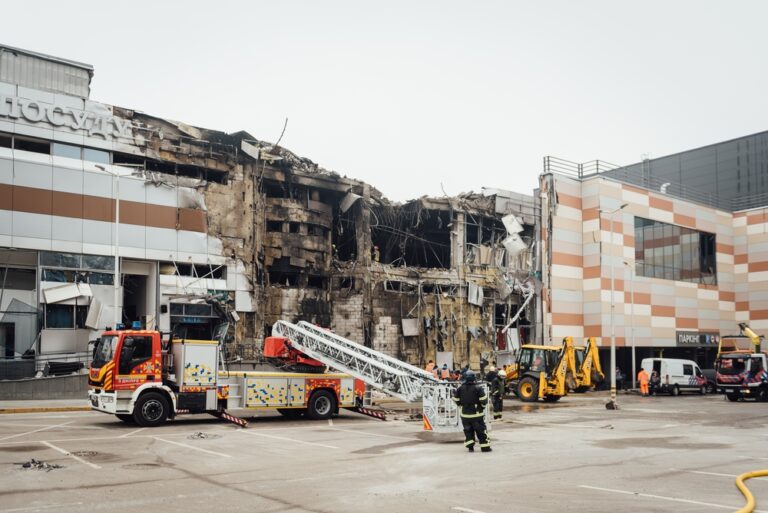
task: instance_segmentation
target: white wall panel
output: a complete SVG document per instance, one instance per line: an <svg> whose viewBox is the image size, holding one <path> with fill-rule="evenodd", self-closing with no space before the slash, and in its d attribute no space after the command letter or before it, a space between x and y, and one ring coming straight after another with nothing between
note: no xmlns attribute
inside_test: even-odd
<svg viewBox="0 0 768 513"><path fill-rule="evenodd" d="M83 242L86 243L111 245L111 223L99 221L83 220Z"/></svg>
<svg viewBox="0 0 768 513"><path fill-rule="evenodd" d="M97 173L85 172L83 183L83 193L87 195L91 195L106 198L112 198L113 184L113 176L103 173Z"/></svg>
<svg viewBox="0 0 768 513"><path fill-rule="evenodd" d="M51 227L52 238L65 241L82 242L83 236L83 220L81 219L70 218L55 216L51 216L52 229Z"/></svg>
<svg viewBox="0 0 768 513"><path fill-rule="evenodd" d="M13 235L20 237L27 237L49 239L51 238L51 215L36 214L24 212L19 212L13 211Z"/></svg>
<svg viewBox="0 0 768 513"><path fill-rule="evenodd" d="M53 190L77 194L83 194L83 172L76 170L57 167L53 167Z"/></svg>
<svg viewBox="0 0 768 513"><path fill-rule="evenodd" d="M33 163L16 160L14 164L14 185L45 189L51 189L52 185L52 166L48 164Z"/></svg>
<svg viewBox="0 0 768 513"><path fill-rule="evenodd" d="M0 183L7 184L13 184L13 162L11 159L5 158L0 157Z"/></svg>

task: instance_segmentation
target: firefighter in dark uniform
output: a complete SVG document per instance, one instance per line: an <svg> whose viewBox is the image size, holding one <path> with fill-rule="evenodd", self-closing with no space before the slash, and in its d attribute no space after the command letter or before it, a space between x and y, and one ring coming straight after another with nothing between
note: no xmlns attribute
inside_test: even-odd
<svg viewBox="0 0 768 513"><path fill-rule="evenodd" d="M485 411L488 400L488 395L482 388L475 383L475 373L469 369L464 376L465 381L459 388L454 391L453 400L460 406L462 423L465 436L465 441L464 445L468 448L469 452L474 452L475 436L477 437L482 452L490 452L491 449L484 420Z"/></svg>

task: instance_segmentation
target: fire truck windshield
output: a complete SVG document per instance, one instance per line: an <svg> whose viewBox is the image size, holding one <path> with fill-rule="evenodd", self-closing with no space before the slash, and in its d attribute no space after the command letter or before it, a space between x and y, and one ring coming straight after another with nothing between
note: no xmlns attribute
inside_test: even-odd
<svg viewBox="0 0 768 513"><path fill-rule="evenodd" d="M108 362L113 358L118 341L118 337L114 335L109 336L102 336L94 350L94 357L92 365L95 368L99 368Z"/></svg>

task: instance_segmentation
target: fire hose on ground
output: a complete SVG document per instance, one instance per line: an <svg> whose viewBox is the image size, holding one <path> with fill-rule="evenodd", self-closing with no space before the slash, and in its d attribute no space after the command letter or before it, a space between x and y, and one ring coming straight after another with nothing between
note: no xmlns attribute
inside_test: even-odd
<svg viewBox="0 0 768 513"><path fill-rule="evenodd" d="M744 483L748 479L768 476L768 469L763 470L753 471L744 473L738 476L736 480L736 485L744 497L746 498L747 502L745 506L735 512L736 513L750 513L755 509L756 503L753 495Z"/></svg>

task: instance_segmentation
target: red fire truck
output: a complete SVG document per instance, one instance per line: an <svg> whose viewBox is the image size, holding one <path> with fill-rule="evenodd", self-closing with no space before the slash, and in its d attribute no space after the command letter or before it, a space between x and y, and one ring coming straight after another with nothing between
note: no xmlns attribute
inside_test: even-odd
<svg viewBox="0 0 768 513"><path fill-rule="evenodd" d="M304 415L312 419L328 419L341 408L355 409L362 406L365 389L363 382L345 374L326 372L323 364L291 349L282 337L270 337L265 341L264 354L283 368L298 369L303 372L229 372L218 368L220 345L217 341L177 339L157 331L139 330L108 330L103 333L95 348L89 372L89 399L93 409L114 415L120 419L146 427L157 426L181 414L207 413L245 426L246 422L227 413L227 409L272 409L292 418Z"/></svg>

